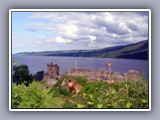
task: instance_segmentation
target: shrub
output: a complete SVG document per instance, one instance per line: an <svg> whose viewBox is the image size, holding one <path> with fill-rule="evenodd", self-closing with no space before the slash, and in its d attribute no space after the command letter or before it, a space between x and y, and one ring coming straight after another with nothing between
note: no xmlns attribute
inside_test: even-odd
<svg viewBox="0 0 160 120"><path fill-rule="evenodd" d="M79 102L79 104L83 105L84 108L141 108L148 108L148 84L146 80L142 80L134 81L130 80L128 81L124 81L120 83L116 83L112 85L108 85L108 84L103 82L91 83L87 85L86 86L82 94L78 96ZM83 94L85 94L85 98L84 96Z"/></svg>
<svg viewBox="0 0 160 120"><path fill-rule="evenodd" d="M63 105L63 107L73 107L71 106L78 108L111 108L109 109L118 108L140 108L138 109L144 108L148 108L148 83L147 81L143 79L139 79L138 81L129 80L118 83L114 83L113 85L109 85L108 83L104 82L85 82L86 84L84 85L82 90L78 96L78 104L73 104L73 100L70 101L68 100L67 104Z"/></svg>
<svg viewBox="0 0 160 120"><path fill-rule="evenodd" d="M12 91L12 108L46 108L48 107L47 98L48 100L50 96L48 94L47 96L48 90L47 90L42 87L44 86L39 83L34 81L34 82L31 83L29 87L26 87L23 82L23 84L17 86L13 86Z"/></svg>

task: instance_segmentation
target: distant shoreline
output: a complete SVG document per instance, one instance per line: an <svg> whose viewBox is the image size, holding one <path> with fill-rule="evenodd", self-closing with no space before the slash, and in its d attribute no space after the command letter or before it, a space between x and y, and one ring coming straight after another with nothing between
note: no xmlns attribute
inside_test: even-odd
<svg viewBox="0 0 160 120"><path fill-rule="evenodd" d="M144 60L148 60L148 40L145 40L140 42L128 45L121 46L109 47L101 49L91 50L68 50L54 51L50 51L32 52L23 52L14 54L12 55L16 55L39 56L54 56L59 57L57 56L64 57L89 57L94 58L92 57L99 58L107 58L130 59Z"/></svg>

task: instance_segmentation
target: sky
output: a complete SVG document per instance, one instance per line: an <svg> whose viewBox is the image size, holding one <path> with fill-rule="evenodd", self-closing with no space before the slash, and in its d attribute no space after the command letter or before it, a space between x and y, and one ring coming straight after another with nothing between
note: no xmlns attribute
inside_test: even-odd
<svg viewBox="0 0 160 120"><path fill-rule="evenodd" d="M148 39L148 12L144 12L139 12L12 12L12 53L27 52L49 51L68 50L86 50L99 49L107 47L130 44L142 41Z"/></svg>

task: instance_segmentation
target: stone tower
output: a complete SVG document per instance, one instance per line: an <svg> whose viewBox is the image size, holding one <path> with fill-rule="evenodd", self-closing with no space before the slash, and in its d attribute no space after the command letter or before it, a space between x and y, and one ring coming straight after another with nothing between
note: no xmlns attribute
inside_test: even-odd
<svg viewBox="0 0 160 120"><path fill-rule="evenodd" d="M58 75L59 77L59 66L56 64L53 65L51 61L51 64L47 64L48 70L48 72L47 72L50 77L50 79L53 79L57 77Z"/></svg>
<svg viewBox="0 0 160 120"><path fill-rule="evenodd" d="M50 79L56 80L58 78L59 74L59 66L56 64L52 64L52 61L51 64L47 64L48 70L47 69L47 73L44 74L44 78L43 79L47 81Z"/></svg>

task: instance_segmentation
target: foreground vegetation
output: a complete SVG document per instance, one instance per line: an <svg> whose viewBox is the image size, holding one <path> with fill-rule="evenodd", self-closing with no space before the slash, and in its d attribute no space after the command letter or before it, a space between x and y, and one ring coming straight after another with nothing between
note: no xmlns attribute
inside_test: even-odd
<svg viewBox="0 0 160 120"><path fill-rule="evenodd" d="M45 88L45 81L38 82L38 81L33 80L33 82L29 83L29 86L26 86L25 83L19 84L18 85L14 84L12 86L12 108L105 108L109 109L116 108L148 108L148 95L148 81L141 78L140 79L136 81L130 80L117 83L110 85L105 81L96 82L90 81L83 77L62 76L61 78L53 87L49 88ZM71 79L71 78L75 79L78 84L82 85L82 89L80 93L78 95L76 99L72 92L72 91L64 87L61 87L62 80L65 79ZM78 102L75 101L77 100Z"/></svg>

